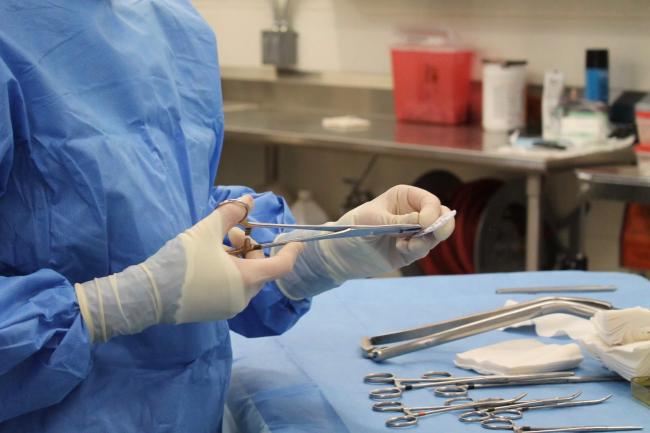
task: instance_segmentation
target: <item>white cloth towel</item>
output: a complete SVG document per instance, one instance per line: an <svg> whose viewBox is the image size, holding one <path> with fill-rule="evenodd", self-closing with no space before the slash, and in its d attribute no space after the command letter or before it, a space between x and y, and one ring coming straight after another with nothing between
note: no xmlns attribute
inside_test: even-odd
<svg viewBox="0 0 650 433"><path fill-rule="evenodd" d="M579 346L573 343L567 344L545 344L535 339L516 339L482 347L457 354L455 360L456 366L483 374L527 374L569 370L578 366L583 359Z"/></svg>

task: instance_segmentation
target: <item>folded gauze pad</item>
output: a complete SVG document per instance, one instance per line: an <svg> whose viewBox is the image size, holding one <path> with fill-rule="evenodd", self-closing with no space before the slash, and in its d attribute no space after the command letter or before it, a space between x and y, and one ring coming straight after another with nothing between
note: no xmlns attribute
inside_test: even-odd
<svg viewBox="0 0 650 433"><path fill-rule="evenodd" d="M563 345L557 344L545 344L533 339L519 339L506 341L457 354L455 361L456 366L483 374L519 374L538 373L569 370L578 366L583 358L579 346L573 343Z"/></svg>
<svg viewBox="0 0 650 433"><path fill-rule="evenodd" d="M618 345L622 345L644 341L650 341L650 309L638 307L616 310L599 311L590 319L601 339L611 346Z"/></svg>

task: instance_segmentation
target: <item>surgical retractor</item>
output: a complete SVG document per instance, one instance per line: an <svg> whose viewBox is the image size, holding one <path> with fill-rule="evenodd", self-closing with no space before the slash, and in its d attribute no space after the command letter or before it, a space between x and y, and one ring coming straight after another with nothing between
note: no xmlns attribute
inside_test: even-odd
<svg viewBox="0 0 650 433"><path fill-rule="evenodd" d="M597 311L614 309L609 302L586 298L564 297L545 297L534 300L481 313L474 314L431 324L416 328L370 337L364 337L361 343L362 353L367 357L375 361L380 361L481 333L497 329L542 316L554 313L563 313L588 318L593 316Z"/></svg>

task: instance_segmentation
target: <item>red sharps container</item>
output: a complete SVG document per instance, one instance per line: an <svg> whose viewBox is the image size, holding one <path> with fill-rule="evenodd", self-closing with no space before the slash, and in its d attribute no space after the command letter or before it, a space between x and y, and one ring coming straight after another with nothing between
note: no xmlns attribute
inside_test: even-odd
<svg viewBox="0 0 650 433"><path fill-rule="evenodd" d="M408 42L395 46L391 49L395 113L398 120L442 124L459 124L467 121L470 99L470 83L474 52L451 41L449 37L441 37L437 35L420 35L410 35Z"/></svg>

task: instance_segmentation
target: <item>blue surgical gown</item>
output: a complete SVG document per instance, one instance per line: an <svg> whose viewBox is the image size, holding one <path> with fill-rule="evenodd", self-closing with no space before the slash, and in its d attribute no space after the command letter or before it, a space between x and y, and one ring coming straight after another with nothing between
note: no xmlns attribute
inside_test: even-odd
<svg viewBox="0 0 650 433"><path fill-rule="evenodd" d="M73 284L114 273L146 259L165 243L209 213L219 201L251 191L242 187L213 187L222 143L224 122L216 46L213 32L186 0L3 0L0 4L0 432L214 432L219 430L232 359L228 329L250 337L282 333L310 307L308 301L292 302L269 283L243 312L228 322L154 326L137 335L122 336L102 344L91 344L77 305ZM284 222L293 220L283 200L271 194L256 195L255 219ZM272 239L273 231L259 231L258 240Z"/></svg>

